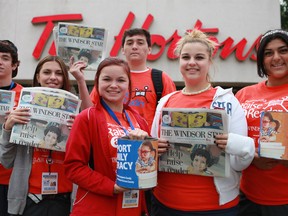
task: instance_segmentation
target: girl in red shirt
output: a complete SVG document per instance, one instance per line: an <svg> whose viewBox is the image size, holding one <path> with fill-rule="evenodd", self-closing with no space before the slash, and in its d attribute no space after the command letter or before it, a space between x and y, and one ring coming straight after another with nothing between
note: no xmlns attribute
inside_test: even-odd
<svg viewBox="0 0 288 216"><path fill-rule="evenodd" d="M280 29L267 31L262 37L258 46L257 55L258 76L268 78L266 80L254 85L246 87L237 92L236 96L240 101L242 106L246 111L246 116L248 124L248 135L254 139L256 148L258 144L260 132L260 115L262 111L267 111L288 112L288 32ZM251 165L243 172L240 188L243 193L240 204L240 216L252 215L265 216L284 216L288 215L288 161L259 157L257 153ZM266 121L270 122L272 119L267 118Z"/></svg>
<svg viewBox="0 0 288 216"><path fill-rule="evenodd" d="M67 176L71 181L78 185L76 198L71 215L76 216L101 216L105 215L110 216L140 216L144 211L143 205L144 200L142 191L134 190L130 190L121 187L116 184L117 157L117 139L125 135L129 136L132 139L144 139L148 134L148 126L146 122L138 113L128 106L129 100L124 105L124 99L126 94L131 95L131 91L130 70L128 65L125 61L118 58L106 58L99 64L95 79L95 87L97 90L97 101L96 105L81 112L76 118L69 136L67 145L64 165Z"/></svg>

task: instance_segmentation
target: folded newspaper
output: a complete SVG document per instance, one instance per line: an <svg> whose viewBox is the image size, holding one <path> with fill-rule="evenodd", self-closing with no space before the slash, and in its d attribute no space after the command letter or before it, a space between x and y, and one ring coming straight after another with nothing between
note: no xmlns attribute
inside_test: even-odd
<svg viewBox="0 0 288 216"><path fill-rule="evenodd" d="M99 64L105 57L107 38L108 34L106 29L92 26L85 26L77 24L71 23L67 23L59 22L57 27L53 28L53 34L57 55L61 57L64 61L67 66L69 66L70 58L73 56L75 62L79 60L87 62L88 66L84 70L89 70L96 71Z"/></svg>
<svg viewBox="0 0 288 216"><path fill-rule="evenodd" d="M6 112L12 110L14 105L15 92L13 91L4 90L0 90L0 136L2 133L2 126L5 121Z"/></svg>
<svg viewBox="0 0 288 216"><path fill-rule="evenodd" d="M166 153L161 155L159 162L159 171L184 174L190 174L208 176L220 176L225 177L229 176L230 170L229 155L228 155L214 144L214 135L227 133L227 123L228 119L225 110L202 109L182 108L163 108L161 116L161 120L160 137L169 140L170 147Z"/></svg>
<svg viewBox="0 0 288 216"><path fill-rule="evenodd" d="M30 108L31 117L29 123L25 124L15 124L12 129L10 141L17 144L47 149L64 152L66 148L66 142L69 134L69 130L67 126L67 121L70 117L71 114L78 114L80 109L81 101L77 96L65 90L40 87L35 87L31 88L23 88L21 92L18 108Z"/></svg>

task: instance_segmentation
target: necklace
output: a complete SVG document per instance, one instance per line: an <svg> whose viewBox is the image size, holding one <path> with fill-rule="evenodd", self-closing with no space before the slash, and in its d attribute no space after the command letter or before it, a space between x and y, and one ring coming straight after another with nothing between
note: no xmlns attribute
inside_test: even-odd
<svg viewBox="0 0 288 216"><path fill-rule="evenodd" d="M206 91L210 89L211 85L209 82L208 86L203 89L196 92L186 92L186 88L185 86L182 90L182 94L185 95L194 95L199 94Z"/></svg>

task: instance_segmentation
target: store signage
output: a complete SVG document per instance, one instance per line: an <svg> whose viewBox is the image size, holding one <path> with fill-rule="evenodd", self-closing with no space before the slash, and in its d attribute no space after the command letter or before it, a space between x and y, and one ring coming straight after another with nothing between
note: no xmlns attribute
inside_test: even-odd
<svg viewBox="0 0 288 216"><path fill-rule="evenodd" d="M203 28L201 20L197 20L192 29L187 29L187 31L191 31L194 29L198 29L211 35L211 39L215 41L220 45L216 51L215 49L214 55L218 52L221 59L225 60L235 52L235 57L238 61L242 62L248 59L255 61L256 59L255 53L254 51L259 40L260 40L261 36L257 37L249 49L246 48L248 42L246 38L244 38L237 43L233 38L229 36L223 41L219 41L216 36L220 30L217 28ZM32 20L32 24L35 25L39 24L46 23L43 31L39 39L36 44L32 54L35 59L39 59L49 39L52 35L53 29L57 22L67 22L82 21L83 19L82 14L63 14L59 15L55 15L35 17ZM153 34L151 31L151 40L152 46L158 46L159 48L156 53L152 53L148 56L148 60L155 61L161 57L164 53L166 47L168 47L166 55L168 59L172 60L177 58L174 53L175 45L180 38L177 30L174 30L170 37L166 38L164 36L157 34ZM115 41L110 51L110 56L117 56L121 49L121 39L123 35L125 30L131 28L133 23L135 19L135 13L129 12L117 36L115 36ZM149 14L146 18L142 26L142 28L149 30L150 26L154 19L153 15ZM48 51L50 55L55 55L56 53L54 42L53 41ZM244 50L248 50L246 54Z"/></svg>

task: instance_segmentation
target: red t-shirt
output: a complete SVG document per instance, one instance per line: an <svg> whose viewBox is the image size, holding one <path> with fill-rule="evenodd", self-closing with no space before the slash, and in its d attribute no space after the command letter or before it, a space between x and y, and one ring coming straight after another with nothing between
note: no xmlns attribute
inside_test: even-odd
<svg viewBox="0 0 288 216"><path fill-rule="evenodd" d="M64 164L65 153L63 152L55 151L51 151L51 156L52 162L50 165L47 163L47 159L49 155L50 150L43 149L37 148L33 148L33 159L31 172L29 178L29 191L30 193L41 194L42 178L42 173L45 172L49 172L49 165L50 167L50 172L53 173L58 173L58 193L62 193L71 192L72 190L72 182L67 179L65 173L64 174L64 169L63 162Z"/></svg>
<svg viewBox="0 0 288 216"><path fill-rule="evenodd" d="M256 168L252 163L247 169L243 171L241 182L241 189L250 200L259 204L266 205L283 205L288 203L288 168L287 168L280 164L269 170L263 170ZM255 146L258 147L259 132L260 126L260 115L261 111L271 111L288 112L288 84L275 87L267 87L264 81L258 84L246 87L237 92L236 96L246 112L246 116L248 125L248 133L249 137L253 138L255 142Z"/></svg>
<svg viewBox="0 0 288 216"><path fill-rule="evenodd" d="M0 163L0 184L3 185L8 185L9 183L10 176L12 172L12 169L5 169ZM16 82L16 86L11 90L15 92L15 97L14 104L15 108L18 104L19 99L21 91L23 87L17 83Z"/></svg>
<svg viewBox="0 0 288 216"><path fill-rule="evenodd" d="M206 177L197 175L183 174L178 174L163 172L159 172L158 177L158 182L157 186L154 190L154 193L157 199L166 206L175 209L183 211L202 211L222 209L229 208L233 206L236 206L239 200L237 198L232 201L221 206L219 204L219 195L217 191L215 186L213 177ZM216 92L216 89L212 89L207 91L200 94L194 95L184 95L180 92L177 93L170 97L167 103L164 107L175 108L210 108L211 103L214 96ZM181 199L177 198L181 197Z"/></svg>

